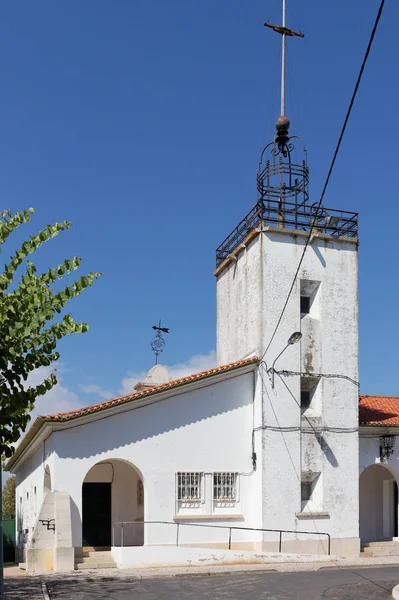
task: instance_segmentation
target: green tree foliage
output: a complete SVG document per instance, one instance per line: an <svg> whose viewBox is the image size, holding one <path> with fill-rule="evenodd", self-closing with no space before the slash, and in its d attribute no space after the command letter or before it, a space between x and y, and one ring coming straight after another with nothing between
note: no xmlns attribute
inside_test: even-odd
<svg viewBox="0 0 399 600"><path fill-rule="evenodd" d="M2 498L2 515L3 519L15 519L16 506L15 502L16 484L16 480L15 476L11 476L6 482L3 489Z"/></svg>
<svg viewBox="0 0 399 600"><path fill-rule="evenodd" d="M11 456L13 452L13 446L27 426L36 398L44 394L56 385L57 380L54 372L37 386L30 386L27 381L29 373L42 366L48 367L58 360L59 355L56 349L57 342L68 334L86 332L89 326L84 323L76 323L70 314L62 313L65 305L89 286L99 277L101 273L90 273L81 277L65 287L56 284L64 277L79 268L82 259L77 256L41 274L37 274L36 266L27 258L41 246L72 225L68 222L50 224L25 241L5 265L0 277L0 455ZM0 250L11 233L21 225L30 221L34 209L13 214L8 211L0 213ZM17 275L21 270L21 275L17 280Z"/></svg>

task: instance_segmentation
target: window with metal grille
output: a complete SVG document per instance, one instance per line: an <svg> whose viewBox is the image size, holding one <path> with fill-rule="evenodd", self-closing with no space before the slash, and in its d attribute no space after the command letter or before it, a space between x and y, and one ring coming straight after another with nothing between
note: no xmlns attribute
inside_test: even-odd
<svg viewBox="0 0 399 600"><path fill-rule="evenodd" d="M180 472L177 474L178 484L178 500L185 501L201 501L201 493L202 473L188 472Z"/></svg>
<svg viewBox="0 0 399 600"><path fill-rule="evenodd" d="M213 499L217 501L237 501L237 473L227 472L217 472L213 474Z"/></svg>

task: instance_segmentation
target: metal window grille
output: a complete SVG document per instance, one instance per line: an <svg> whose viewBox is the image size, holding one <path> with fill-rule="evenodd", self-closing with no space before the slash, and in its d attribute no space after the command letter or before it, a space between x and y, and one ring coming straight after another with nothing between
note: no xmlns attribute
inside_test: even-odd
<svg viewBox="0 0 399 600"><path fill-rule="evenodd" d="M185 501L201 501L202 496L201 491L202 477L202 473L188 472L178 472L178 500Z"/></svg>
<svg viewBox="0 0 399 600"><path fill-rule="evenodd" d="M237 473L227 472L218 472L213 474L213 496L214 500L219 501L237 501Z"/></svg>

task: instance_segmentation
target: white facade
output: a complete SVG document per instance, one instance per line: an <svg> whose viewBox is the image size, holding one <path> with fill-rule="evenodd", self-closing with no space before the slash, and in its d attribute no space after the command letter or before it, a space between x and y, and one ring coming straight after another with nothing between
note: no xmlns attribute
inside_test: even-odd
<svg viewBox="0 0 399 600"><path fill-rule="evenodd" d="M176 389L164 392L108 410L105 416L100 412L67 422L46 423L32 443L12 467L17 477L18 535L20 548L39 547L33 516L28 524L26 495L36 488L38 507L42 504L46 493L67 492L70 498L72 547L77 551L82 548L83 507L82 502L84 483L110 482L112 489L112 545L121 545L121 522L124 522L124 546L176 544L176 523L228 524L260 528L261 501L261 469L253 470L253 434L256 404L257 363L249 361L240 368ZM182 526L180 530L180 544L226 545L229 530ZM201 499L197 502L178 501L177 482L178 473L198 473L201 480ZM234 474L236 478L236 496L224 502L213 497L213 478L216 473ZM239 544L241 548L261 546L261 535L252 532L238 531L233 534L232 546ZM168 524L141 525L143 521L164 521ZM48 473L51 473L51 490L45 490L45 480L48 486ZM259 447L259 465L262 451ZM142 487L139 499L139 482Z"/></svg>
<svg viewBox="0 0 399 600"><path fill-rule="evenodd" d="M270 228L253 233L247 244L217 269L217 363L240 363L217 368L206 374L167 385L162 367L145 382L137 386L135 396L122 403L105 403L102 407L36 424L29 438L10 463L17 476L18 544L33 565L42 564L50 538L54 540L52 568L69 568L72 560L68 543L77 557L92 538L87 524L98 503L86 494L109 494L109 513L98 518L109 523L110 538L96 546L199 546L225 549L230 539L231 549L276 552L280 547L280 533L262 530L284 530L281 549L286 552L355 555L359 552L358 388L352 383L357 380L357 241L314 233L286 311L272 344L265 353L305 243L304 233ZM269 369L295 330L302 333L301 343L288 347L275 364L274 377ZM63 533L58 534L56 505L63 506L65 494L69 497L69 508L63 516ZM55 533L38 523L39 515L55 519ZM307 298L305 313L301 313L301 296ZM319 375L344 374L344 379ZM121 550L114 552L122 565ZM31 508L33 493L36 507Z"/></svg>
<svg viewBox="0 0 399 600"><path fill-rule="evenodd" d="M308 233L266 227L260 230L215 272L217 279L217 359L220 364L252 352L264 358L260 368L262 387L262 427L259 433L263 450L262 494L263 498L262 528L272 528L275 523L280 527L293 530L324 531L330 533L336 553L349 554L359 552L358 511L358 389L355 383L358 379L358 329L357 240L330 237L315 231L304 258L301 269L280 325L272 343L265 353L287 297ZM276 370L291 371L297 375L275 374L273 389L266 372L285 346L291 334L297 331L303 333L301 342L288 348L275 365ZM306 411L301 404L302 392L310 388L317 384ZM308 314L301 314L301 296L308 297ZM310 498L306 501L300 498L307 487ZM326 377L338 373L348 378ZM301 379L299 372L314 376Z"/></svg>

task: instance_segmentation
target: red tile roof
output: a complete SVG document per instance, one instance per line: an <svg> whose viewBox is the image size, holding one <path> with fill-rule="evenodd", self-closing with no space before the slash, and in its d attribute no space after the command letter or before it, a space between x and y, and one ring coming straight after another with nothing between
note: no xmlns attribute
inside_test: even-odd
<svg viewBox="0 0 399 600"><path fill-rule="evenodd" d="M399 426L399 397L391 396L371 396L361 395L359 399L359 425L376 426L380 426L395 427Z"/></svg>
<svg viewBox="0 0 399 600"><path fill-rule="evenodd" d="M167 383L151 387L144 390L116 398L97 404L74 411L53 414L45 417L47 421L67 421L82 416L96 412L143 398L193 382L202 380L215 375L231 371L246 365L259 362L259 358L255 356L200 372L179 379L173 380Z"/></svg>
<svg viewBox="0 0 399 600"><path fill-rule="evenodd" d="M259 363L260 359L257 355L234 362L171 381L167 383L151 387L144 390L116 398L97 404L73 411L57 413L45 416L38 416L31 426L27 433L17 447L14 454L6 463L6 470L9 470L33 439L45 423L58 422L64 422L95 413L124 404L128 403L173 389L217 375L230 372L245 366Z"/></svg>

